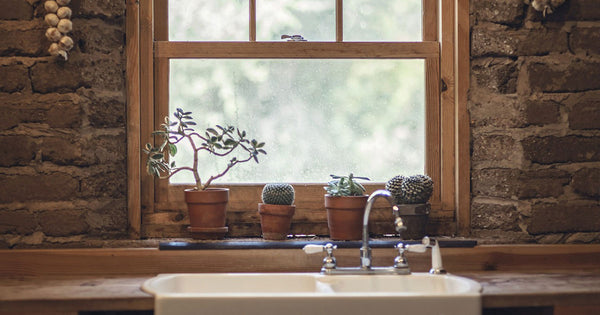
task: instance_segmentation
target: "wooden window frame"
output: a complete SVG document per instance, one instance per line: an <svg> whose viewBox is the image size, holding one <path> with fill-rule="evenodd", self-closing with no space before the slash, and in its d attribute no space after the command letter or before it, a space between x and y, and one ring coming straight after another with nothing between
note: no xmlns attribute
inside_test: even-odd
<svg viewBox="0 0 600 315"><path fill-rule="evenodd" d="M160 236L185 236L182 228L186 220L181 220L181 210L186 208L181 190L190 185L173 185L146 175L144 159L140 151L141 144L151 141L150 134L168 113L169 58L387 58L406 59L417 58L425 60L426 94L426 172L435 181L431 218L433 234L456 235L468 235L470 228L469 128L466 101L468 82L468 0L423 0L423 42L343 42L342 0L336 0L336 42L256 42L256 0L249 0L249 40L245 42L168 42L168 0L127 0L127 41L128 161L128 202L130 234L132 238ZM303 226L312 226L313 234L327 234L326 222L324 228L323 183L309 184L294 184L297 195L296 233L304 231ZM228 210L228 221L241 223L257 221L256 208L263 184L215 184L214 186L229 187L231 195ZM375 221L382 221L381 232L386 230L390 214L383 203L375 211ZM245 236L248 232L241 228L230 232L230 236ZM366 184L368 191L383 188L383 184ZM157 230L157 225L164 234L151 232ZM314 227L319 222L321 227Z"/></svg>

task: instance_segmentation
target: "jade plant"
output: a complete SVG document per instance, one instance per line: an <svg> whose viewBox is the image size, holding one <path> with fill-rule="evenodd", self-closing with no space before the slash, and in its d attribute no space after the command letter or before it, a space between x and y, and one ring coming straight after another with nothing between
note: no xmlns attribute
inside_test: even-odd
<svg viewBox="0 0 600 315"><path fill-rule="evenodd" d="M344 176L330 175L332 179L328 184L328 186L324 187L328 194L332 196L362 196L366 191L364 187L359 183L355 181L355 179L370 180L369 178L363 177L356 177L351 172L348 176Z"/></svg>
<svg viewBox="0 0 600 315"><path fill-rule="evenodd" d="M193 120L191 113L178 108L174 113L176 121L170 121L169 116L165 117L165 123L161 124L160 129L151 133L153 135L162 137L163 141L157 147L148 142L143 150L147 155L147 161L146 166L148 174L155 176L162 179L167 179L182 171L192 172L195 180L195 190L206 190L213 181L225 175L229 170L235 166L252 160L258 163L258 155L267 153L263 148L265 144L254 139L249 140L245 131L232 126L225 127L218 125L213 128L208 128L201 132L196 132L192 126L198 125ZM238 156L231 157L228 163L220 173L211 176L203 182L200 175L199 158L200 151L219 157L225 157L240 152ZM174 156L178 153L177 145L187 143L192 149L194 163L190 166L176 166L175 161L168 162L167 155Z"/></svg>

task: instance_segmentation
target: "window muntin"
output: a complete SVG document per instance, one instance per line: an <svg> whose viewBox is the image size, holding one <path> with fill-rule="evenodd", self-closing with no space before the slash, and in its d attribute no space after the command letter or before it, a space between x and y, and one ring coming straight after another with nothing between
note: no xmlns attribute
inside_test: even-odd
<svg viewBox="0 0 600 315"><path fill-rule="evenodd" d="M424 173L425 149L424 62L420 59L170 59L170 113L180 106L193 112L200 129L218 124L231 124L248 131L250 135L267 143L268 156L261 156L261 164L250 163L230 171L221 181L232 183L281 182L319 182L327 180L328 173L345 174L350 171L370 177L374 182L386 182L392 175ZM216 173L228 162L205 154L200 156L204 172L208 174ZM193 158L187 146L180 145L175 160L178 165L190 165ZM172 177L171 183L193 183L193 175L183 172Z"/></svg>

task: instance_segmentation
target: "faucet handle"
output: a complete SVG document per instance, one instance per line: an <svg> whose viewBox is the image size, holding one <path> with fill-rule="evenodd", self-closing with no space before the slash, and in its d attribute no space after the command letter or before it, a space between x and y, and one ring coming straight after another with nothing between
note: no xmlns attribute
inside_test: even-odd
<svg viewBox="0 0 600 315"><path fill-rule="evenodd" d="M317 245L309 244L307 245L306 245L302 248L305 253L308 254L313 254L320 253L326 250L324 245Z"/></svg>
<svg viewBox="0 0 600 315"><path fill-rule="evenodd" d="M326 256L323 260L323 265L322 270L335 269L337 264L334 256L333 255L333 250L337 249L337 245L335 245L328 243L324 245L318 245L308 244L303 247L303 251L307 254L314 254L322 252L326 252Z"/></svg>

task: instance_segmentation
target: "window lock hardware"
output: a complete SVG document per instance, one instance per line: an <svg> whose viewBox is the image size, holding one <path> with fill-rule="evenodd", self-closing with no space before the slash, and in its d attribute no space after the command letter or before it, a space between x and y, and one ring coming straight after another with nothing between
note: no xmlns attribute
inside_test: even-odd
<svg viewBox="0 0 600 315"><path fill-rule="evenodd" d="M281 34L281 39L289 39L286 41L296 41L294 42L303 41L308 41L305 39L300 35L289 35L283 34L282 36Z"/></svg>

